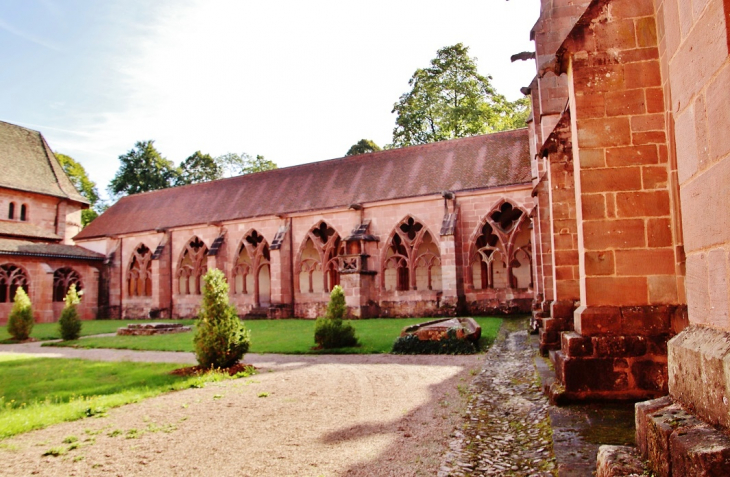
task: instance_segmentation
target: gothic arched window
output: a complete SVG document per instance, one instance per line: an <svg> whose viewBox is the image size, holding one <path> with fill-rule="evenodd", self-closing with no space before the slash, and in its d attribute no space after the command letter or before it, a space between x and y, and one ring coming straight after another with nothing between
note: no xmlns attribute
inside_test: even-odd
<svg viewBox="0 0 730 477"><path fill-rule="evenodd" d="M505 200L496 207L483 219L473 244L470 262L472 284L475 289L498 288L526 288L532 285L530 230L524 225L528 223L527 216L524 211Z"/></svg>
<svg viewBox="0 0 730 477"><path fill-rule="evenodd" d="M152 253L150 249L142 244L135 249L130 262L128 273L128 292L129 296L152 296L152 268L151 263Z"/></svg>
<svg viewBox="0 0 730 477"><path fill-rule="evenodd" d="M53 302L63 302L66 295L71 285L76 285L76 290L80 292L83 288L81 280L80 274L71 268L67 267L63 267L54 271L53 292Z"/></svg>
<svg viewBox="0 0 730 477"><path fill-rule="evenodd" d="M254 230L247 234L241 243L233 269L233 293L253 295L257 305L265 305L270 303L270 262L269 247L264 237Z"/></svg>
<svg viewBox="0 0 730 477"><path fill-rule="evenodd" d="M298 263L299 289L301 293L330 292L339 282L338 261L337 256L343 253L343 244L339 235L334 229L323 221L309 231L302 247Z"/></svg>
<svg viewBox="0 0 730 477"><path fill-rule="evenodd" d="M400 291L411 290L441 290L441 267L439 247L431 234L422 224L412 217L406 217L395 229L387 248L383 268L383 285L386 291L396 290Z"/></svg>
<svg viewBox="0 0 730 477"><path fill-rule="evenodd" d="M21 288L27 293L29 293L29 280L25 271L20 267L10 264L5 264L0 266L0 303L11 302L14 300L17 289Z"/></svg>
<svg viewBox="0 0 730 477"><path fill-rule="evenodd" d="M194 237L186 245L181 254L178 267L177 275L179 287L179 293L183 295L201 294L203 287L202 277L207 271L207 256L208 247L198 237Z"/></svg>

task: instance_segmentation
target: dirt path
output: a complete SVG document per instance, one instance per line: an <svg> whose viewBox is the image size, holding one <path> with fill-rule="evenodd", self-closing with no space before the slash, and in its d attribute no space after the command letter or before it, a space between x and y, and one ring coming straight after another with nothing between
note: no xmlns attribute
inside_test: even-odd
<svg viewBox="0 0 730 477"><path fill-rule="evenodd" d="M245 361L261 368L259 375L169 394L109 411L108 416L61 424L0 442L0 475L83 476L87 475L336 476L383 476L436 475L450 433L459 423L464 404L463 392L475 373L483 367L484 356L398 356L384 355L310 356L246 355ZM131 360L150 360L150 354L125 351L96 350L93 359L119 359L118 352ZM78 437L82 445L59 457L41 456L52 447L69 447L62 441L68 436ZM154 353L161 362L169 354L190 358L190 353ZM81 351L55 348L38 348L54 353Z"/></svg>

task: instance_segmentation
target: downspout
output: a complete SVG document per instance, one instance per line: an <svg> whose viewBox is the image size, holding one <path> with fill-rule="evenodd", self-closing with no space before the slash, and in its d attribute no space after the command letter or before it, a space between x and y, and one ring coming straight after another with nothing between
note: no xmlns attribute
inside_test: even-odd
<svg viewBox="0 0 730 477"><path fill-rule="evenodd" d="M169 291L170 295L169 300L169 309L170 319L174 318L173 317L173 281L173 261L172 250L173 242L172 237L173 231L169 229L169 235L168 239L169 247Z"/></svg>

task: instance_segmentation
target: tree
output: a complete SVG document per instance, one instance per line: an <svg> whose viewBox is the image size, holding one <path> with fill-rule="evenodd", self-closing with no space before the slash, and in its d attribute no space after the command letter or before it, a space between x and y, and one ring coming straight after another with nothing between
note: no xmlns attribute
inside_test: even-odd
<svg viewBox="0 0 730 477"><path fill-rule="evenodd" d="M153 140L137 142L134 148L119 157L121 165L110 183L109 189L115 195L128 195L171 187L175 182L179 172L172 162L162 157L155 147Z"/></svg>
<svg viewBox="0 0 730 477"><path fill-rule="evenodd" d="M347 152L345 156L349 156L368 153L374 152L383 150L373 141L368 139L361 139L358 143L354 144Z"/></svg>
<svg viewBox="0 0 730 477"><path fill-rule="evenodd" d="M31 302L27 294L23 288L18 287L14 298L14 303L8 317L7 330L14 340L19 341L23 341L28 339L32 331L34 324L34 319Z"/></svg>
<svg viewBox="0 0 730 477"><path fill-rule="evenodd" d="M228 294L229 288L222 270L212 269L205 274L203 296L196 333L194 339L195 352L199 365L203 368L228 368L238 363L249 349L250 341L250 331L245 328L236 313L236 308L230 304Z"/></svg>
<svg viewBox="0 0 730 477"><path fill-rule="evenodd" d="M224 174L228 177L253 173L277 169L279 167L273 161L267 160L262 155L258 155L254 158L246 153L239 154L235 153L227 153L215 159L224 170Z"/></svg>
<svg viewBox="0 0 730 477"><path fill-rule="evenodd" d="M481 134L525 125L518 119L524 116L522 109L524 103L508 101L493 88L490 77L477 73L476 58L469 57L467 47L459 43L438 50L436 58L432 60L429 68L416 70L409 82L412 90L403 94L393 108L392 112L397 114L396 125L393 131L393 146L401 147Z"/></svg>
<svg viewBox="0 0 730 477"><path fill-rule="evenodd" d="M84 167L79 163L69 156L55 152L54 154L74 186L90 203L90 208L81 211L82 226L86 226L102 212L105 207L104 203L101 199L95 182L90 180Z"/></svg>
<svg viewBox="0 0 730 477"><path fill-rule="evenodd" d="M76 285L72 284L69 288L67 295L64 299L65 305L58 322L60 335L64 341L74 340L78 339L82 328L82 323L78 316L77 306L80 302L80 296L81 292L76 292Z"/></svg>
<svg viewBox="0 0 730 477"><path fill-rule="evenodd" d="M315 334L314 338L315 342L320 348L327 349L346 347L353 347L358 345L358 340L355 334L355 330L351 323L342 321L347 311L344 292L340 284L333 287L325 316L317 318L315 325Z"/></svg>
<svg viewBox="0 0 730 477"><path fill-rule="evenodd" d="M218 161L208 154L203 154L198 150L190 156L181 163L180 170L180 174L176 179L175 185L184 185L205 182L219 179L223 177L224 167Z"/></svg>

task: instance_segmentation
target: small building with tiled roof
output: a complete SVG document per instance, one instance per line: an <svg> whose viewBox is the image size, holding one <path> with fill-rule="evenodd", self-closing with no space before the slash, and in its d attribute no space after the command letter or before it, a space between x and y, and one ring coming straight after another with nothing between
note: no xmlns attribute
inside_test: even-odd
<svg viewBox="0 0 730 477"><path fill-rule="evenodd" d="M96 317L99 273L104 259L103 255L75 245L72 239L81 229L81 210L88 207L89 203L74 187L40 132L0 121L0 234L0 323L6 322L16 290L21 287L29 293L37 321L55 321L64 305L63 298L72 283L85 292L79 310L82 318L89 319Z"/></svg>
<svg viewBox="0 0 730 477"><path fill-rule="evenodd" d="M532 297L531 250L529 216L533 206L528 131L523 129L335 159L124 197L73 238L79 245L107 256L108 266L104 280L109 307L101 313L132 318L154 316L190 317L196 314L200 303L201 276L213 266L224 271L230 283L231 299L241 315L316 317L324 312L332 286L342 284L351 314L356 317L453 315L460 309L476 312L528 310Z"/></svg>

